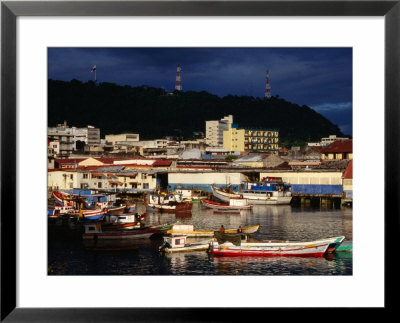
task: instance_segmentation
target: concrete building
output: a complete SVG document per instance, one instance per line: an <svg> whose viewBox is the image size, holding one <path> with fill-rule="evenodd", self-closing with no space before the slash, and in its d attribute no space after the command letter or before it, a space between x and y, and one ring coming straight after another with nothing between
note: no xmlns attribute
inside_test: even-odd
<svg viewBox="0 0 400 323"><path fill-rule="evenodd" d="M196 140L191 140L181 141L180 143L180 147L185 150L199 149L200 150L202 154L204 154L207 146L205 142L205 139L198 139Z"/></svg>
<svg viewBox="0 0 400 323"><path fill-rule="evenodd" d="M57 169L48 171L48 187L49 191L56 190L86 189L106 191L115 191L132 193L141 192L149 192L154 191L157 185L156 172L150 169L149 170L141 169L127 169L126 171L124 166L114 166L110 167L100 167L94 170L88 170L83 168L71 169Z"/></svg>
<svg viewBox="0 0 400 323"><path fill-rule="evenodd" d="M213 147L223 147L223 132L229 129L233 122L233 115L229 115L224 117L224 118L220 120L210 121L206 121L206 144Z"/></svg>
<svg viewBox="0 0 400 323"><path fill-rule="evenodd" d="M353 158L352 145L352 141L353 140L350 139L346 140L338 140L325 147L321 149L322 157L322 159L334 160L351 159Z"/></svg>
<svg viewBox="0 0 400 323"><path fill-rule="evenodd" d="M279 153L279 131L271 129L245 129L244 140L244 145L245 151L268 152Z"/></svg>
<svg viewBox="0 0 400 323"><path fill-rule="evenodd" d="M329 137L325 137L321 139L321 145L323 146L327 146L336 141L341 140L347 140L350 138L344 137L338 137L335 135L329 135Z"/></svg>
<svg viewBox="0 0 400 323"><path fill-rule="evenodd" d="M100 137L100 129L90 125L86 127L80 127L82 128L74 127L69 127L65 120L63 124L59 124L55 127L48 127L48 136L52 138L58 135L67 135L72 136L70 140L73 146L72 149L73 151L80 150L76 143L81 142L87 145L100 145L101 140Z"/></svg>
<svg viewBox="0 0 400 323"><path fill-rule="evenodd" d="M139 134L136 134L126 133L124 134L114 134L106 135L105 138L106 142L110 143L113 145L115 145L119 143L125 143L130 142L128 143L134 142L138 142L139 140Z"/></svg>
<svg viewBox="0 0 400 323"><path fill-rule="evenodd" d="M241 152L245 151L245 130L243 129L238 129L238 126L235 124L229 125L229 128L225 131L223 133L223 148L228 150L235 151L241 151Z"/></svg>
<svg viewBox="0 0 400 323"><path fill-rule="evenodd" d="M73 135L65 132L48 132L48 153L53 152L54 156L61 157L67 157L73 152L74 148L74 146Z"/></svg>
<svg viewBox="0 0 400 323"><path fill-rule="evenodd" d="M238 126L236 124L232 124L223 134L223 147L229 150L245 152L258 152L279 153L279 133L277 130L265 129L238 129Z"/></svg>
<svg viewBox="0 0 400 323"><path fill-rule="evenodd" d="M170 190L174 190L178 188L185 189L200 189L211 193L211 184L214 184L218 187L224 187L229 184L234 189L238 189L241 183L247 179L243 174L239 173L228 172L202 171L191 172L191 171L182 171L178 172L168 172L168 184Z"/></svg>

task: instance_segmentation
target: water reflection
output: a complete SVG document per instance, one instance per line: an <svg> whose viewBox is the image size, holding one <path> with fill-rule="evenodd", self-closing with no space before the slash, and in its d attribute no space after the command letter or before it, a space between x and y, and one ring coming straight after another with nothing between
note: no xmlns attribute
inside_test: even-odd
<svg viewBox="0 0 400 323"><path fill-rule="evenodd" d="M157 250L163 239L115 240L98 240L98 247L107 248L137 246L136 251L92 252L86 249L94 246L92 240L83 241L81 226L71 221L49 220L48 273L54 275L352 275L352 252L343 252L319 258L275 257L214 257L205 251L160 255ZM307 241L322 238L345 235L347 241L352 241L352 209L305 209L288 206L267 206L255 205L253 210L239 214L214 214L212 209L206 209L199 203L194 203L191 214L166 214L148 211L145 221L147 225L154 225L168 223L193 224L196 230L218 230L222 223L227 229L257 225L261 226L254 236L254 240L300 240ZM138 204L138 213L144 213L143 205Z"/></svg>

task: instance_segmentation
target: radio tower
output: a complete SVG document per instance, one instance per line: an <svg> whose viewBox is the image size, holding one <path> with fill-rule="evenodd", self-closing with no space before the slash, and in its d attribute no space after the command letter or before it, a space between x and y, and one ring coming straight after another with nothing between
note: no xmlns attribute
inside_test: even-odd
<svg viewBox="0 0 400 323"><path fill-rule="evenodd" d="M269 73L269 69L267 69L266 72L266 80L265 97L266 99L270 99L271 97L271 91L270 82Z"/></svg>
<svg viewBox="0 0 400 323"><path fill-rule="evenodd" d="M180 91L182 91L181 78L181 68L179 62L177 65L176 79L175 90Z"/></svg>

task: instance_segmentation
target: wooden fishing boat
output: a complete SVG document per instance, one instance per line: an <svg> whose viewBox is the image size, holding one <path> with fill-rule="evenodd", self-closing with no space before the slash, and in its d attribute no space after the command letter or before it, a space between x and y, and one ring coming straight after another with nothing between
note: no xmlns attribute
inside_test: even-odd
<svg viewBox="0 0 400 323"><path fill-rule="evenodd" d="M254 256L261 257L284 256L313 257L321 257L327 252L331 252L335 250L345 238L344 236L330 238L304 242L299 241L295 242L285 241L251 241L242 238L246 235L240 234L230 234L215 232L215 239L210 244L210 249L213 255L218 256Z"/></svg>
<svg viewBox="0 0 400 323"><path fill-rule="evenodd" d="M186 225L174 224L171 229L166 232L168 234L172 236L179 236L184 235L190 237L213 237L214 235L214 231L212 230L199 230L195 231L193 225ZM244 233L251 234L255 233L259 229L259 225L254 225L256 226L251 226L242 228L242 232ZM227 233L233 233L237 232L237 229L225 229L226 234Z"/></svg>
<svg viewBox="0 0 400 323"><path fill-rule="evenodd" d="M229 200L233 198L242 198L242 195L238 193L233 192L231 189L227 188L223 189L224 188L219 188L212 184L211 187L214 198L215 197L224 202L228 202L229 204Z"/></svg>
<svg viewBox="0 0 400 323"><path fill-rule="evenodd" d="M95 223L91 224L85 224L85 231L82 236L83 239L134 239L149 238L156 234L161 234L168 230L172 226L166 224L135 229L129 230L103 231L100 223Z"/></svg>
<svg viewBox="0 0 400 323"><path fill-rule="evenodd" d="M72 200L72 196L69 194L57 191L53 191L53 195L55 203L59 205L63 205L68 201Z"/></svg>
<svg viewBox="0 0 400 323"><path fill-rule="evenodd" d="M182 194L173 194L150 194L147 201L146 199L144 202L148 211L154 211L162 213L172 213L185 212L189 213L192 209L192 205L191 201L187 201L182 199Z"/></svg>
<svg viewBox="0 0 400 323"><path fill-rule="evenodd" d="M71 214L75 212L75 210L72 206L68 205L62 205L64 206L58 205L53 206L55 207L50 207L48 210L48 216L51 218L57 218L61 216Z"/></svg>
<svg viewBox="0 0 400 323"><path fill-rule="evenodd" d="M247 199L249 204L264 205L286 205L290 204L292 197L290 185L283 182L281 178L270 178L259 182L246 182L241 185L241 189L239 191L235 192L228 188L218 188L214 185L211 186L213 195L222 201L229 202L229 199L236 198L242 198Z"/></svg>
<svg viewBox="0 0 400 323"><path fill-rule="evenodd" d="M111 215L109 214L105 216L105 221L107 222L102 223L102 229L105 230L115 230L126 229L124 230L131 229L140 228L141 224L141 222L146 216L146 214L140 214L142 215L137 214L123 213L125 214Z"/></svg>
<svg viewBox="0 0 400 323"><path fill-rule="evenodd" d="M159 251L163 253L189 252L198 251L203 251L208 250L210 241L210 239L191 243L187 243L187 236L176 236L172 237L164 237L164 243L159 247Z"/></svg>
<svg viewBox="0 0 400 323"><path fill-rule="evenodd" d="M111 206L107 208L108 212L106 213L111 214L118 214L125 211L126 207L125 205L122 205L118 206Z"/></svg>
<svg viewBox="0 0 400 323"><path fill-rule="evenodd" d="M228 212L232 213L233 212L240 213L241 210L250 210L253 206L248 204L246 199L238 198L231 198L230 200L229 198L229 203L219 203L214 201L208 200L201 200L202 205L208 208L210 208L218 212Z"/></svg>
<svg viewBox="0 0 400 323"><path fill-rule="evenodd" d="M81 209L80 211L76 211L75 213L71 213L71 215L81 217L79 218L83 218L86 220L99 220L103 218L107 213L107 209L101 210L102 209L88 210Z"/></svg>
<svg viewBox="0 0 400 323"><path fill-rule="evenodd" d="M178 203L160 204L158 204L153 205L154 209L161 213L167 213L186 212L191 212L192 207L192 203L190 202L182 202Z"/></svg>
<svg viewBox="0 0 400 323"><path fill-rule="evenodd" d="M134 213L136 209L136 204L128 204L130 205L126 205L125 209L125 213Z"/></svg>

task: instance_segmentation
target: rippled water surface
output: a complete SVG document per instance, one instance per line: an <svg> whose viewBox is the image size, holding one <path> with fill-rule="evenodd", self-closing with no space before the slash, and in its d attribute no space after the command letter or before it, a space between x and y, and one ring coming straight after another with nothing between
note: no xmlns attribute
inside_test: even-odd
<svg viewBox="0 0 400 323"><path fill-rule="evenodd" d="M92 241L82 241L82 228L74 223L50 219L48 229L48 274L53 275L352 275L353 261L352 252L338 252L323 258L301 257L214 257L204 251L166 255L160 255L157 250L163 239L148 239L117 241L99 241L98 246L120 246L135 245L138 249L116 252L93 252L85 251L84 244ZM260 224L259 231L253 235L255 240L301 240L305 241L336 236L345 235L347 244L352 242L352 209L304 209L287 206L254 206L253 210L242 214L214 214L212 210L203 208L199 203L194 203L192 213L179 215L171 214L147 213L146 223L150 225L169 223L193 224L196 230L216 230L223 224L225 228L235 228ZM143 206L139 205L139 213L144 212Z"/></svg>

